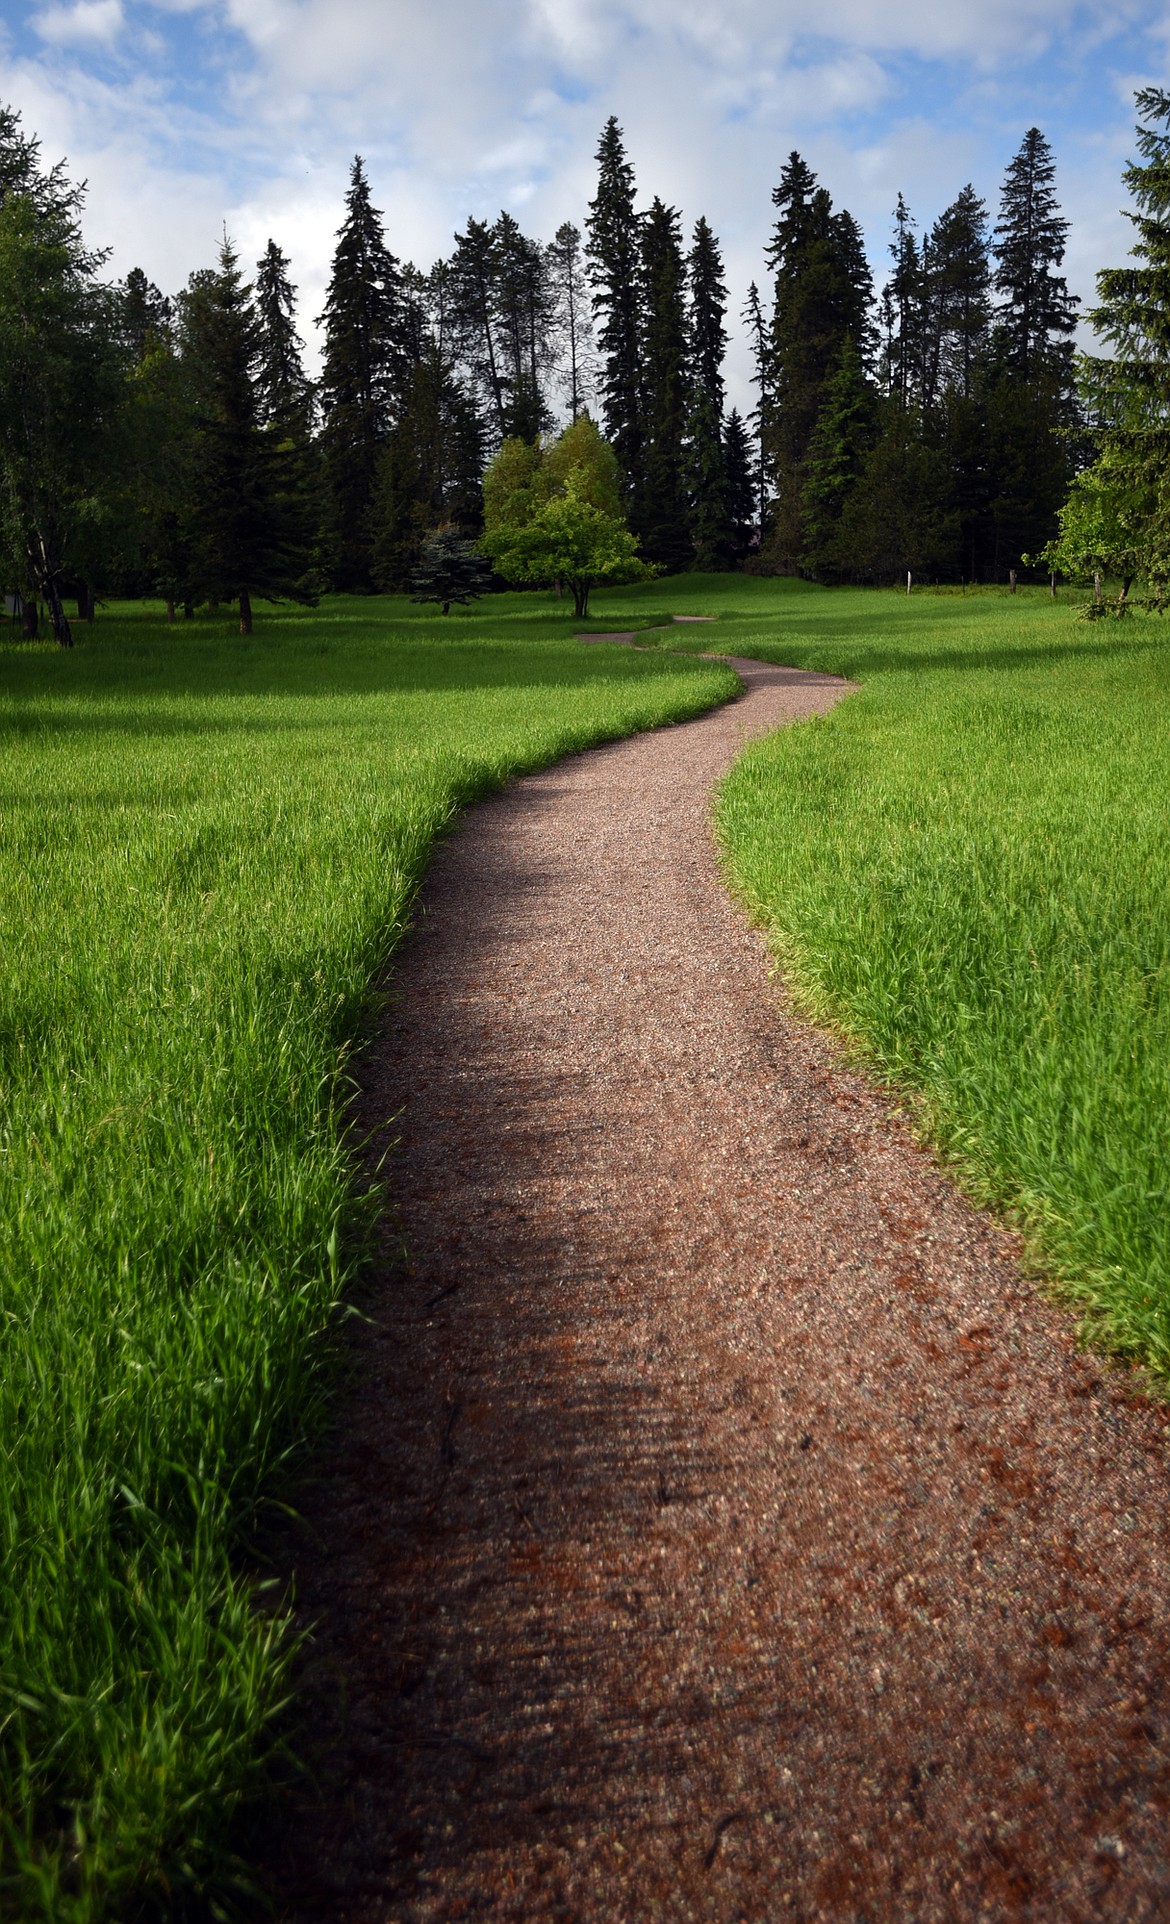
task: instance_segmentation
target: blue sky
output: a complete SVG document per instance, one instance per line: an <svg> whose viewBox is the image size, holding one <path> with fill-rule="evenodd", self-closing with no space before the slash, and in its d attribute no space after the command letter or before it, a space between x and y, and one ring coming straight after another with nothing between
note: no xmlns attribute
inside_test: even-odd
<svg viewBox="0 0 1170 1924"><path fill-rule="evenodd" d="M115 273L139 263L168 291L212 258L224 221L248 260L274 235L289 252L302 293L304 331L312 338L352 153L362 150L394 251L425 266L448 248L454 227L508 205L529 231L547 239L565 217L581 222L593 184L596 136L610 112L621 119L641 192L679 204L688 226L704 212L722 239L736 311L751 277L761 278L771 190L787 152L798 146L840 203L862 220L874 266L881 269L897 191L926 225L969 179L994 207L1004 168L1029 125L1040 125L1056 149L1060 197L1073 226L1067 268L1074 290L1091 296L1094 268L1120 259L1128 245L1119 172L1132 149L1134 87L1170 82L1170 9L1140 0L882 0L824 0L816 7L780 0L414 0L0 0L0 97L19 108L51 159L67 154L72 172L89 180L89 236L112 247ZM743 399L743 352L732 350L733 390Z"/></svg>

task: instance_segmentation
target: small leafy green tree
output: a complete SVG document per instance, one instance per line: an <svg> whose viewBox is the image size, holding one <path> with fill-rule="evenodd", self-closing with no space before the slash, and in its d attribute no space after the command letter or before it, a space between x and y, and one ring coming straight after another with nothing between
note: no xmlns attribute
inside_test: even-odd
<svg viewBox="0 0 1170 1924"><path fill-rule="evenodd" d="M524 524L488 527L480 543L508 580L536 585L563 581L573 594L575 616L586 617L590 592L596 585L645 579L657 571L638 558L636 542L622 521L598 509L583 497L576 470L569 473L563 492L545 501Z"/></svg>
<svg viewBox="0 0 1170 1924"><path fill-rule="evenodd" d="M587 615L590 588L603 582L634 581L657 572L639 559L636 543L627 526L622 506L622 479L615 452L586 413L581 415L548 447L513 439L505 441L484 476L485 533L480 545L507 579L530 584L561 582L572 591L576 616Z"/></svg>

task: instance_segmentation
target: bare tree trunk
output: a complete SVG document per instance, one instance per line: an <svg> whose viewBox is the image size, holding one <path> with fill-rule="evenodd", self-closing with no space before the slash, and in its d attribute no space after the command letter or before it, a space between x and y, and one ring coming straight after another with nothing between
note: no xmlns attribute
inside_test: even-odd
<svg viewBox="0 0 1170 1924"><path fill-rule="evenodd" d="M588 612L589 584L573 585L574 603L574 617L582 618L586 617Z"/></svg>
<svg viewBox="0 0 1170 1924"><path fill-rule="evenodd" d="M195 607L193 602L189 599L185 599L183 604L184 620L193 620L195 616Z"/></svg>
<svg viewBox="0 0 1170 1924"><path fill-rule="evenodd" d="M251 635L253 631L253 616L249 592L245 589L239 593L239 631L241 635Z"/></svg>
<svg viewBox="0 0 1170 1924"><path fill-rule="evenodd" d="M176 620L175 606L175 602L173 598L166 599L166 618L168 625L174 625Z"/></svg>
<svg viewBox="0 0 1170 1924"><path fill-rule="evenodd" d="M45 591L54 637L60 647L69 648L74 646L72 632L62 604L56 582L50 577L45 586Z"/></svg>
<svg viewBox="0 0 1170 1924"><path fill-rule="evenodd" d="M1015 568L1009 569L1010 591L1014 596L1017 590L1017 572Z"/></svg>
<svg viewBox="0 0 1170 1924"><path fill-rule="evenodd" d="M21 625L22 639L33 640L37 638L39 627L39 607L35 600L22 600Z"/></svg>

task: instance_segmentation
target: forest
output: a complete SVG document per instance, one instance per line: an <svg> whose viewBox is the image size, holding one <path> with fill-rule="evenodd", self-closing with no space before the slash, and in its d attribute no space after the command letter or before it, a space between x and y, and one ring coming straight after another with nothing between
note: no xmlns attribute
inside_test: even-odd
<svg viewBox="0 0 1170 1924"><path fill-rule="evenodd" d="M84 191L6 108L0 113L0 562L10 615L31 639L45 620L60 643L72 642L67 597L90 619L99 596L162 597L173 622L202 604L238 603L241 631L250 632L255 598L313 601L325 592L394 592L410 587L436 531L467 547L484 535L484 469L590 413L616 456L616 512L645 565L667 573L740 569L833 583L1006 582L1031 569L1142 571L1118 555L1116 490L1099 461L1138 389L1117 381L1115 362L1076 362L1077 303L1061 273L1067 235L1049 142L1033 126L1007 166L995 210L970 183L926 226L897 198L884 283L877 288L860 226L794 151L781 168L760 280L746 289L740 318L752 353L755 404L746 415L726 404L724 369L731 304L718 238L701 215L690 229L657 194L643 205L621 128L611 117L600 136L596 191L579 226L566 220L548 243L529 237L506 211L491 223L472 218L427 272L396 257L361 157L354 158L322 316L323 352L318 378L307 374L290 260L274 240L250 269L225 235L218 259L168 296L137 267L116 283L82 233ZM1141 232L1156 273L1166 100L1139 95L1146 160L1126 177L1150 216ZM1133 346L1133 269L1104 274L1097 325Z"/></svg>

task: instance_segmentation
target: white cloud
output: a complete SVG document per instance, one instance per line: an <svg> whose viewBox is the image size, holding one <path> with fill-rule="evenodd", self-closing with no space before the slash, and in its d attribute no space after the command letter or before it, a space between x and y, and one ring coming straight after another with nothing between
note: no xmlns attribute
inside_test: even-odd
<svg viewBox="0 0 1170 1924"><path fill-rule="evenodd" d="M32 28L54 51L16 59L0 34L0 97L20 105L51 160L66 151L73 172L90 179L88 230L114 247L114 272L138 263L169 291L213 257L225 217L245 262L254 260L271 233L291 255L305 333L320 310L351 157L362 151L394 252L428 266L467 219L511 206L531 232L548 237L566 217L581 223L594 186L596 137L611 111L621 120L643 200L656 193L682 208L686 230L703 211L723 241L735 315L751 277L764 281L762 250L773 216L769 195L788 150L799 146L835 197L862 220L874 265L882 267L894 197L902 189L925 226L969 179L994 205L1003 171L1027 125L1039 123L1056 143L1061 197L1074 224L1068 271L1077 291L1091 295L1093 268L1125 254L1120 172L1131 129L1130 73L1166 63L1153 0L908 0L823 0L814 18L800 0L414 0L65 0L32 17ZM111 49L113 60L70 63L70 45ZM733 398L746 401L743 349L733 348Z"/></svg>
<svg viewBox="0 0 1170 1924"><path fill-rule="evenodd" d="M32 26L41 39L53 46L94 44L111 45L125 26L121 0L77 0L73 6L54 6L32 16Z"/></svg>

